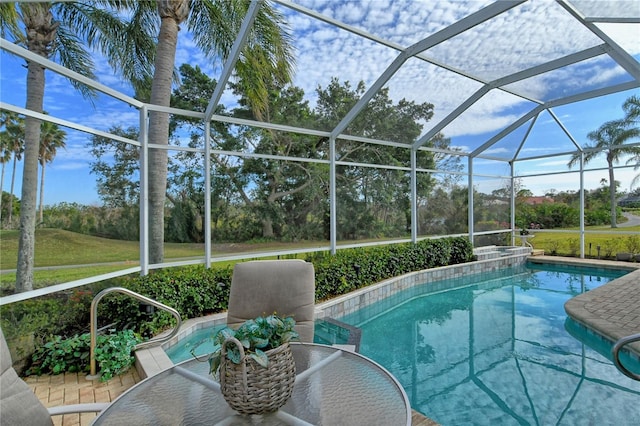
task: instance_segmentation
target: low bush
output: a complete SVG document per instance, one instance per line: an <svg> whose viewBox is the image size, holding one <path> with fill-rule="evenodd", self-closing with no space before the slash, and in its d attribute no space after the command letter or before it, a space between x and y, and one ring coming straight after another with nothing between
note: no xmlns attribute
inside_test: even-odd
<svg viewBox="0 0 640 426"><path fill-rule="evenodd" d="M208 269L201 265L178 268L172 268L156 271L146 276L124 277L117 280L113 285L125 288L160 302L177 310L183 319L197 317L226 310L227 306L232 271L230 267L220 269L212 268ZM131 328L147 338L173 326L175 321L171 315L164 311L157 311L150 316L137 300L127 296L115 293L105 297L100 303L98 316L103 326L108 324L117 329L124 329Z"/></svg>
<svg viewBox="0 0 640 426"><path fill-rule="evenodd" d="M316 300L321 301L361 288L394 276L405 274L414 271L470 261L473 256L473 247L467 238L457 237L431 240L423 240L415 244L410 243L368 248L360 248L341 250L334 256L324 256L315 254L308 259L314 264L316 275Z"/></svg>
<svg viewBox="0 0 640 426"><path fill-rule="evenodd" d="M57 374L68 372L90 372L90 335L86 333L66 339L58 336L37 349L31 358L31 364L26 371L26 375ZM100 381L108 381L115 375L123 373L136 361L132 355L134 347L143 340L131 330L124 330L112 335L97 335L95 353L96 365L101 374Z"/></svg>
<svg viewBox="0 0 640 426"><path fill-rule="evenodd" d="M636 235L628 235L624 241L624 245L626 249L629 253L634 254L640 253L640 238Z"/></svg>

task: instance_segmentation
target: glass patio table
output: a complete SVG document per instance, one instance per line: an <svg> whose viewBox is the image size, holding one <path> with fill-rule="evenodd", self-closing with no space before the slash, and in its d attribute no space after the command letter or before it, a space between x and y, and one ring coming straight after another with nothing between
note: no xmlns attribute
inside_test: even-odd
<svg viewBox="0 0 640 426"><path fill-rule="evenodd" d="M185 361L139 383L124 393L94 419L94 425L307 425L411 425L411 408L406 394L396 379L385 369L373 361L359 354L331 346L293 342L292 347L297 375L291 399L277 412L264 415L241 415L228 406L221 393L218 384L208 372L209 364L195 359Z"/></svg>

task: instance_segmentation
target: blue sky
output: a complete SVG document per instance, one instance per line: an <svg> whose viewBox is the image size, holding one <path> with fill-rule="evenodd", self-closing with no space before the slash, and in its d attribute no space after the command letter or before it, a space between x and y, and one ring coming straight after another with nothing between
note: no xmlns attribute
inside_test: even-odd
<svg viewBox="0 0 640 426"><path fill-rule="evenodd" d="M444 62L463 73L470 73L486 82L603 43L594 34L575 21L554 1L538 0L523 5L424 52L432 62ZM296 72L294 84L302 87L313 106L316 86L326 87L332 77L348 80L354 87L361 79L369 88L398 55L398 51L277 4L289 22L296 50ZM491 3L486 1L355 1L314 0L295 3L398 46L408 47ZM435 105L435 116L424 128L425 133L483 85L479 82L412 57L385 85L396 102L403 98L419 103L430 102ZM442 130L454 146L471 151L528 111L532 104L508 93L493 90ZM92 103L81 98L64 79L48 71L44 110L54 116L102 130L115 125L138 126L138 111L103 95ZM46 169L45 203L74 202L98 205L94 176L89 173L88 135L68 129L67 146ZM610 83L628 81L631 77L622 69L604 56L510 85L509 89L543 101L569 95L585 88L596 89ZM586 134L606 121L623 117L621 105L632 94L640 94L638 89L552 109L571 135L580 143L587 143ZM521 152L533 155L564 151L572 145L550 115L545 113L538 120ZM26 90L26 70L21 59L0 52L0 100L23 108ZM640 24L597 24L617 43L640 60ZM176 64L199 65L211 78L217 78L221 64L207 62L183 30L179 43ZM538 195L550 190L577 190L577 174L524 179L524 185ZM100 83L131 95L131 89L119 79L102 58L96 56L96 71ZM567 158L561 157L529 162L519 168L517 174L566 170ZM486 151L491 155L508 157L518 145L523 129ZM594 15L619 14L611 8L617 4L627 8L622 15L640 17L640 2L607 2L604 9L594 11ZM474 167L475 173L508 174L508 166L494 161L478 160ZM636 172L626 169L615 172L625 190ZM606 171L589 173L586 188L597 188ZM478 179L479 190L488 190L500 179ZM8 163L5 173L3 190L9 191L12 164ZM14 193L20 195L21 167L18 163ZM236 100L227 92L221 102L232 109ZM591 3L577 2L585 11Z"/></svg>

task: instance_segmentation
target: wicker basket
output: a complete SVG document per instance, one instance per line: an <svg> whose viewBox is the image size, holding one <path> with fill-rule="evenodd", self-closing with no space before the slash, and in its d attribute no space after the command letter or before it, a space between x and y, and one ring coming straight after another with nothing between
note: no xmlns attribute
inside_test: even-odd
<svg viewBox="0 0 640 426"><path fill-rule="evenodd" d="M246 357L241 343L236 338L229 338L223 344L221 355L220 378L221 392L228 404L236 411L243 414L262 414L276 411L287 402L291 396L296 374L295 365L289 342L266 352L269 362L267 368L263 367L250 357ZM228 343L235 344L239 349L242 360L240 364L236 364L226 358L226 347Z"/></svg>

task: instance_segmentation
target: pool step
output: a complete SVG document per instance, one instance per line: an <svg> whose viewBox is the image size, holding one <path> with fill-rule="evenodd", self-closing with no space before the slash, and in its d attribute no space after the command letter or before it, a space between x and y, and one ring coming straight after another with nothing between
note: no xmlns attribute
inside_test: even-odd
<svg viewBox="0 0 640 426"><path fill-rule="evenodd" d="M530 253L532 249L530 247L514 246L498 246L486 246L475 248L473 252L479 262L480 261L494 259L498 259L502 257L526 254Z"/></svg>
<svg viewBox="0 0 640 426"><path fill-rule="evenodd" d="M137 350L135 353L136 360L135 365L137 372L142 379L153 376L164 370L173 366L174 365L160 345L153 347Z"/></svg>

